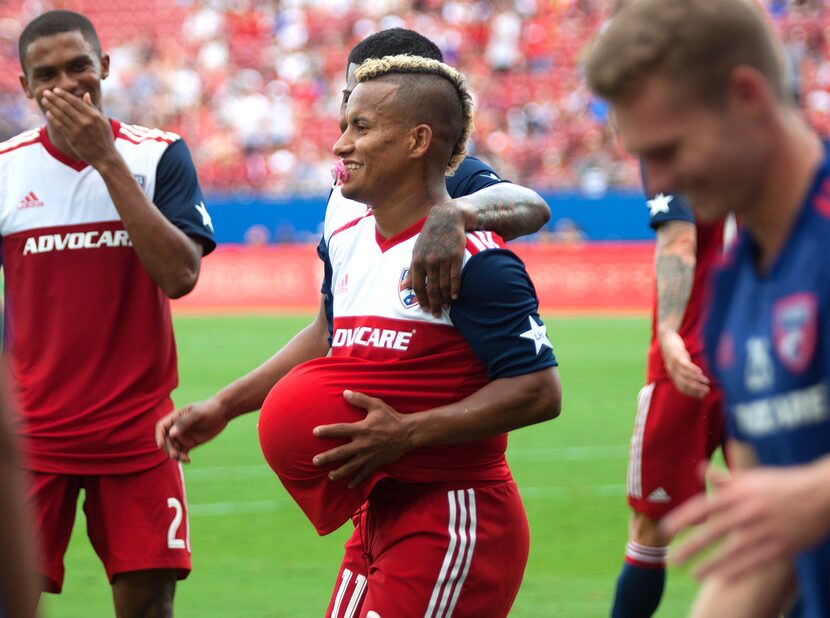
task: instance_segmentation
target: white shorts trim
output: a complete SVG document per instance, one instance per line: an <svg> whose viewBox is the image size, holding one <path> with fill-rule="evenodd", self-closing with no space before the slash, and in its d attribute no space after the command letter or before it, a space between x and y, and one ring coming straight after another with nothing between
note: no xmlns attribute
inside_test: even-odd
<svg viewBox="0 0 830 618"><path fill-rule="evenodd" d="M629 460L627 482L627 492L630 497L637 499L642 499L642 457L645 429L655 384L654 382L643 387L639 392L635 424L630 444Z"/></svg>
<svg viewBox="0 0 830 618"><path fill-rule="evenodd" d="M449 545L424 618L450 618L452 614L469 571L475 547L477 519L476 513L475 494L473 489L448 491L449 517L448 527L449 537Z"/></svg>

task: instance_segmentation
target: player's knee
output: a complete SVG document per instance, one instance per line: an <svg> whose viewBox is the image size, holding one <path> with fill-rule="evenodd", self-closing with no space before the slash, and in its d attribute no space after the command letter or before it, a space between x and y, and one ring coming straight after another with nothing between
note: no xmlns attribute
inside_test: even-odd
<svg viewBox="0 0 830 618"><path fill-rule="evenodd" d="M113 595L115 604L116 614L120 618L172 618L176 578L176 570L160 569L154 570L138 571L116 575L113 581Z"/></svg>
<svg viewBox="0 0 830 618"><path fill-rule="evenodd" d="M631 519L629 536L631 540L637 543L651 547L663 547L669 544L671 539L666 537L661 531L658 520L653 519L641 513L634 512Z"/></svg>

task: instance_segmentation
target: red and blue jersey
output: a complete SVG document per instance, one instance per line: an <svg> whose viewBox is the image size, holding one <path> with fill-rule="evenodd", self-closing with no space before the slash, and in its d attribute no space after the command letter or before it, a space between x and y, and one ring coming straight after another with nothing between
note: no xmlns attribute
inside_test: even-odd
<svg viewBox="0 0 830 618"><path fill-rule="evenodd" d="M830 398L827 391L830 378L830 214L830 162L826 156L784 247L768 272L760 273L756 266L757 248L746 232L740 233L737 244L716 276L705 340L710 364L724 391L729 433L733 438L751 444L762 465L784 466L806 464L830 453ZM814 549L799 556L797 562L799 584L806 616L830 616L830 542L829 538Z"/></svg>
<svg viewBox="0 0 830 618"><path fill-rule="evenodd" d="M696 262L692 286L687 304L678 331L693 362L707 371L704 362L702 339L702 327L707 284L712 268L721 258L723 252L725 231L724 221L705 223L696 221L688 204L682 196L673 194L665 195L660 194L651 196L647 203L650 210L650 225L654 230L671 221L684 221L694 224L696 229ZM652 322L652 334L648 357L646 382L649 383L668 378L657 336L657 299L655 294Z"/></svg>
<svg viewBox="0 0 830 618"><path fill-rule="evenodd" d="M0 254L5 275L4 349L14 379L21 420L19 430L27 467L44 472L74 474L119 474L147 469L166 459L154 443L154 422L173 407L169 395L177 383L176 355L168 299L142 267L103 180L95 169L56 150L44 128L26 132L0 145ZM214 248L213 231L188 149L177 134L111 121L115 145L146 195L174 225L201 243L206 254Z"/></svg>
<svg viewBox="0 0 830 618"><path fill-rule="evenodd" d="M263 452L289 491L321 534L329 532L345 522L367 497L373 485L386 476L408 483L432 483L462 481L501 481L511 478L505 458L507 435L470 442L418 449L410 452L355 490L348 490L343 483L334 483L310 463L313 456L335 445L313 437L312 430L316 425L360 420L366 413L345 403L341 393L347 388L380 398L401 413L413 413L460 401L493 380L536 372L556 365L551 342L539 317L536 293L521 261L491 232L469 232L459 296L439 318L421 310L411 289L403 285L423 220L392 238L379 237L372 214L368 213L335 231L326 239L333 277L332 356L301 365L277 383L264 403L259 428Z"/></svg>
<svg viewBox="0 0 830 618"><path fill-rule="evenodd" d="M325 230L317 249L318 255L324 264L324 278L321 289L328 320L330 326L332 314L331 265L328 259L327 239L333 231L362 215L368 211L367 205L343 197L339 186L334 186L331 191L327 201L324 226ZM471 194L493 185L505 182L492 168L475 157L467 156L451 176L446 177L447 192L453 199Z"/></svg>

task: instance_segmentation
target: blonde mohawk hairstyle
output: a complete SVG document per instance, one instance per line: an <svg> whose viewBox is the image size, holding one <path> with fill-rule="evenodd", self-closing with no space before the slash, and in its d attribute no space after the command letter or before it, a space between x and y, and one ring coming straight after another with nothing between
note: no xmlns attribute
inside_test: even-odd
<svg viewBox="0 0 830 618"><path fill-rule="evenodd" d="M378 59L367 59L355 70L355 77L358 82L370 81L387 75L402 74L434 75L447 80L454 88L458 96L463 118L463 128L454 146L447 168L446 175L451 176L466 156L466 145L472 133L474 124L474 108L471 94L468 87L466 78L459 72L445 63L433 59L417 56L403 54L388 56Z"/></svg>

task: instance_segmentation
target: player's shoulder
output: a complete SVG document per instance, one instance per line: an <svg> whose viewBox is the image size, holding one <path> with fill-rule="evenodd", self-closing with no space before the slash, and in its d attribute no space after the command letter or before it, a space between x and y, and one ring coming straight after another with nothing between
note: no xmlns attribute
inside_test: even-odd
<svg viewBox="0 0 830 618"><path fill-rule="evenodd" d="M455 171L454 176L462 177L480 173L491 173L495 178L500 180L500 178L493 168L483 161L475 157L469 155L464 158Z"/></svg>
<svg viewBox="0 0 830 618"><path fill-rule="evenodd" d="M446 176L446 184L449 195L454 198L470 194L494 184L505 182L493 168L475 157L467 156L451 176Z"/></svg>
<svg viewBox="0 0 830 618"><path fill-rule="evenodd" d="M9 153L17 151L33 145L41 143L43 128L37 128L25 131L0 143L0 155L5 155Z"/></svg>
<svg viewBox="0 0 830 618"><path fill-rule="evenodd" d="M485 230L477 230L466 233L466 250L470 256L476 255L489 250L503 249L507 249L506 243L499 235L494 232Z"/></svg>
<svg viewBox="0 0 830 618"><path fill-rule="evenodd" d="M649 225L655 230L667 223L671 222L680 221L687 222L692 224L696 223L693 213L687 201L681 196L677 194L670 194L658 193L649 197L646 201L646 205L649 210Z"/></svg>
<svg viewBox="0 0 830 618"><path fill-rule="evenodd" d="M328 239L330 241L337 236L350 231L359 231L364 226L371 226L374 230L374 219L370 210L368 210L361 215L343 224L334 230L332 232Z"/></svg>
<svg viewBox="0 0 830 618"><path fill-rule="evenodd" d="M491 231L480 230L467 233L463 267L466 277L470 278L473 272L480 273L472 278L485 282L489 281L495 285L497 280L504 275L509 278L515 275L514 271L517 267L521 270L526 270L523 262L520 257L513 252L499 235Z"/></svg>
<svg viewBox="0 0 830 618"><path fill-rule="evenodd" d="M330 239L334 233L348 224L365 216L370 211L366 205L344 197L339 186L334 186L329 195L326 206L324 226L324 239Z"/></svg>
<svg viewBox="0 0 830 618"><path fill-rule="evenodd" d="M180 135L176 133L156 128L150 128L135 124L124 123L119 121L112 121L115 131L116 139L124 140L134 144L140 144L150 142L161 142L169 145L182 139Z"/></svg>

